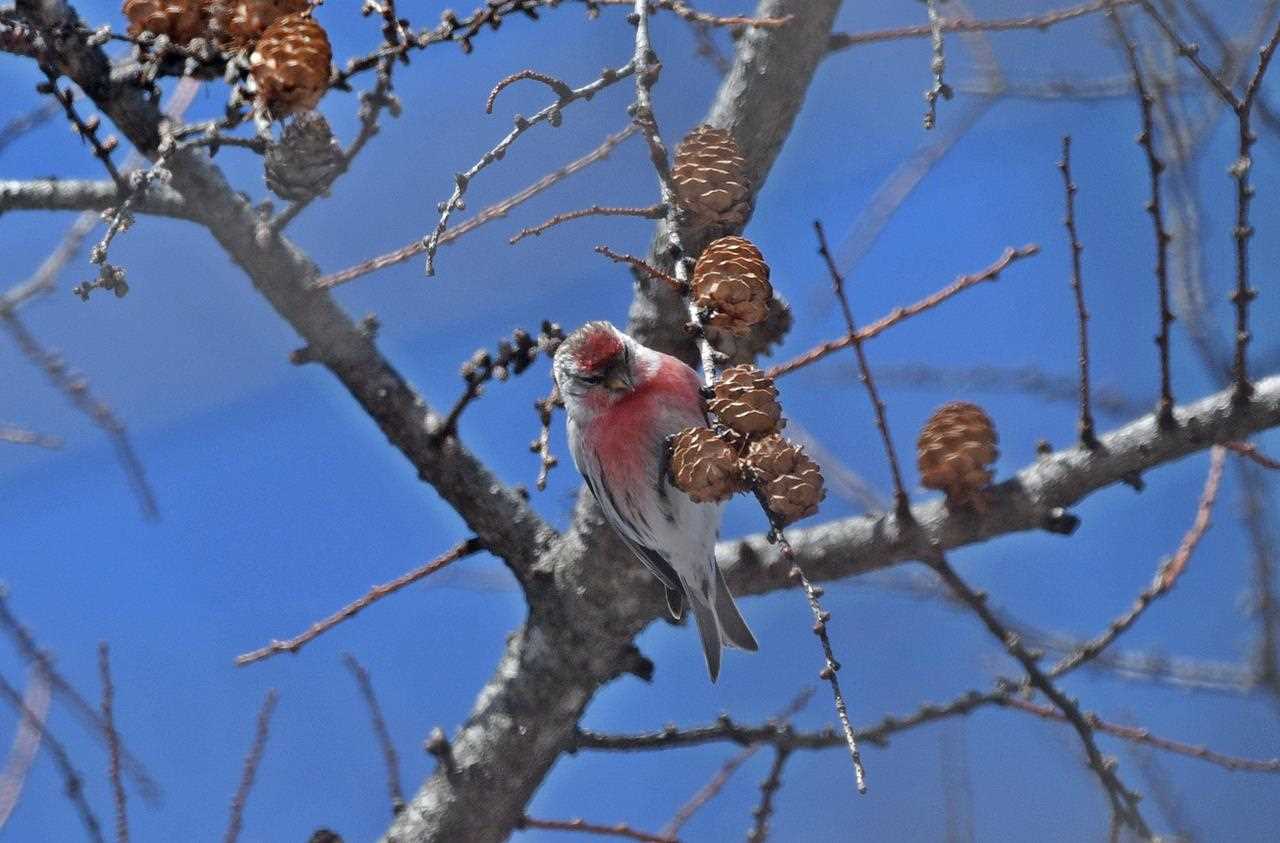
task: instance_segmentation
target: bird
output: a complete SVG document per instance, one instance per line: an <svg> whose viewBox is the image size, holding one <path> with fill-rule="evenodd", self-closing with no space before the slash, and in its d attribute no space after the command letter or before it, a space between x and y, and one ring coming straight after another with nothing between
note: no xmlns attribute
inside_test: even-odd
<svg viewBox="0 0 1280 843"><path fill-rule="evenodd" d="M671 483L668 470L668 438L685 428L709 426L698 374L678 358L649 348L606 321L590 321L568 336L554 354L553 376L566 409L567 437L572 458L605 517L633 553L663 585L671 618L681 620L688 605L696 621L711 682L718 680L723 645L754 652L759 646L738 608L714 556L723 507L718 503L697 503Z"/></svg>

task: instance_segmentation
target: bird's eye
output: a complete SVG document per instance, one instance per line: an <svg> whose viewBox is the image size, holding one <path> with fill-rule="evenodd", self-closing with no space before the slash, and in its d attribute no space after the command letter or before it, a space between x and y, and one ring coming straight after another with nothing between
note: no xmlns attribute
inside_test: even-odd
<svg viewBox="0 0 1280 843"><path fill-rule="evenodd" d="M583 374L578 376L578 379L587 384L594 385L603 383L604 375L587 375Z"/></svg>

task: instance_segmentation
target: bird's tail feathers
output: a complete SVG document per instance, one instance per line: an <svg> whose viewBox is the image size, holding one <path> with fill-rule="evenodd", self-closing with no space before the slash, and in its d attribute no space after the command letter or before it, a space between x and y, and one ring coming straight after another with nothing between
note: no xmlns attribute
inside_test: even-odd
<svg viewBox="0 0 1280 843"><path fill-rule="evenodd" d="M757 641L743 618L729 589L718 564L715 564L717 582L715 590L715 613L719 626L720 636L724 644L742 650L754 652L760 649Z"/></svg>
<svg viewBox="0 0 1280 843"><path fill-rule="evenodd" d="M718 677L720 666L722 645L720 627L714 611L710 606L699 601L696 596L691 596L688 602L697 624L711 681L715 682Z"/></svg>

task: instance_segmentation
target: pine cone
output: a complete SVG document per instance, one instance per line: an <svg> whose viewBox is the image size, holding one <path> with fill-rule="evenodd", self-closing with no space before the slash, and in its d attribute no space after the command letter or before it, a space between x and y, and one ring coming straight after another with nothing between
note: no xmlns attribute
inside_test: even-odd
<svg viewBox="0 0 1280 843"><path fill-rule="evenodd" d="M673 438L671 449L670 472L674 484L697 503L724 501L745 488L739 461L732 448L707 427L694 427L682 430Z"/></svg>
<svg viewBox="0 0 1280 843"><path fill-rule="evenodd" d="M785 525L816 513L820 502L825 498L824 481L819 467L802 449L779 434L773 434L751 445L747 458L750 465L755 472L769 510Z"/></svg>
<svg viewBox="0 0 1280 843"><path fill-rule="evenodd" d="M292 201L310 198L324 191L340 173L344 162L341 148L335 139L325 118L317 112L308 112L299 115L285 128L281 140L270 146L265 157L265 176L268 187L281 198Z"/></svg>
<svg viewBox="0 0 1280 843"><path fill-rule="evenodd" d="M297 13L278 19L263 32L251 57L251 66L259 103L271 116L279 118L288 114L313 108L326 92L330 75L331 47L325 30L306 13Z"/></svg>
<svg viewBox="0 0 1280 843"><path fill-rule="evenodd" d="M698 307L712 311L709 321L710 325L738 336L747 336L752 326L765 320L773 293L769 278L769 268L758 248L750 240L735 236L726 236L713 241L699 256L693 272L692 295Z"/></svg>
<svg viewBox="0 0 1280 843"><path fill-rule="evenodd" d="M176 44L185 45L193 39L205 36L206 20L204 12L205 0L123 0L122 11L129 22L127 30L129 36L138 38L143 32L167 36Z"/></svg>
<svg viewBox="0 0 1280 843"><path fill-rule="evenodd" d="M284 16L307 11L311 6L310 0L203 0L209 8L210 27L219 46L229 50L239 50L253 44L271 24Z"/></svg>
<svg viewBox="0 0 1280 843"><path fill-rule="evenodd" d="M772 380L752 364L743 364L724 369L720 380L714 386L714 395L708 403L709 410L717 416L721 422L734 431L745 436L755 436L773 433L786 423L781 417L782 409L777 400L778 391Z"/></svg>
<svg viewBox="0 0 1280 843"><path fill-rule="evenodd" d="M688 225L697 230L712 230L715 234L734 233L742 230L750 214L752 199L749 181L745 174L746 161L739 146L729 131L702 125L690 132L677 146L672 174L675 184L678 204L688 215Z"/></svg>
<svg viewBox="0 0 1280 843"><path fill-rule="evenodd" d="M918 442L918 465L923 486L946 492L948 505L954 507L972 506L980 512L985 511L986 505L982 492L991 483L992 473L987 467L998 457L996 430L991 420L979 406L968 402L956 401L944 405L935 411L922 430Z"/></svg>

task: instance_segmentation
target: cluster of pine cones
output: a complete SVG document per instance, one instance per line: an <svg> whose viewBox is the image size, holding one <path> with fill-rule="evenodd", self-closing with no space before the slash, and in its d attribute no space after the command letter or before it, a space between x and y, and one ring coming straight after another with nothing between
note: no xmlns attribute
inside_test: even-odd
<svg viewBox="0 0 1280 843"><path fill-rule="evenodd" d="M741 365L726 369L709 397L708 409L718 422L714 428L689 428L676 435L671 444L670 473L675 484L697 502L722 502L736 493L756 489L778 523L787 524L815 513L825 494L820 468L801 449L778 432L785 425L775 383L755 366ZM678 146L672 174L683 225L712 237L695 262L689 295L709 326L741 338L766 319L773 296L768 266L757 246L739 234L751 213L751 193L745 158L729 130L700 126L687 135ZM990 465L998 458L996 429L984 411L974 404L958 401L941 406L925 424L918 441L918 465L923 486L944 491L949 507L986 511L985 491L993 479Z"/></svg>
<svg viewBox="0 0 1280 843"><path fill-rule="evenodd" d="M707 408L717 421L715 428L688 428L675 436L671 444L670 473L675 484L696 502L718 502L754 488L777 523L785 525L815 513L826 492L818 465L778 431L785 425L775 383L755 366L744 364L726 368L710 392ZM741 338L767 319L773 296L769 267L757 246L739 234L751 213L751 193L744 155L729 131L701 125L688 134L677 147L672 174L682 221L687 227L712 237L695 262L689 293L707 326Z"/></svg>
<svg viewBox="0 0 1280 843"><path fill-rule="evenodd" d="M822 473L814 461L779 432L785 423L773 381L753 365L743 364L727 368L713 388L707 407L718 423L715 428L688 428L675 436L671 445L671 475L676 485L698 503L724 501L736 493L756 489L776 521L784 525L814 514L825 495Z"/></svg>
<svg viewBox="0 0 1280 843"><path fill-rule="evenodd" d="M129 23L129 36L166 36L172 43L183 46L202 38L226 54L250 50L250 69L259 106L275 119L314 108L328 88L332 51L325 29L313 19L310 0L124 0L122 10Z"/></svg>

